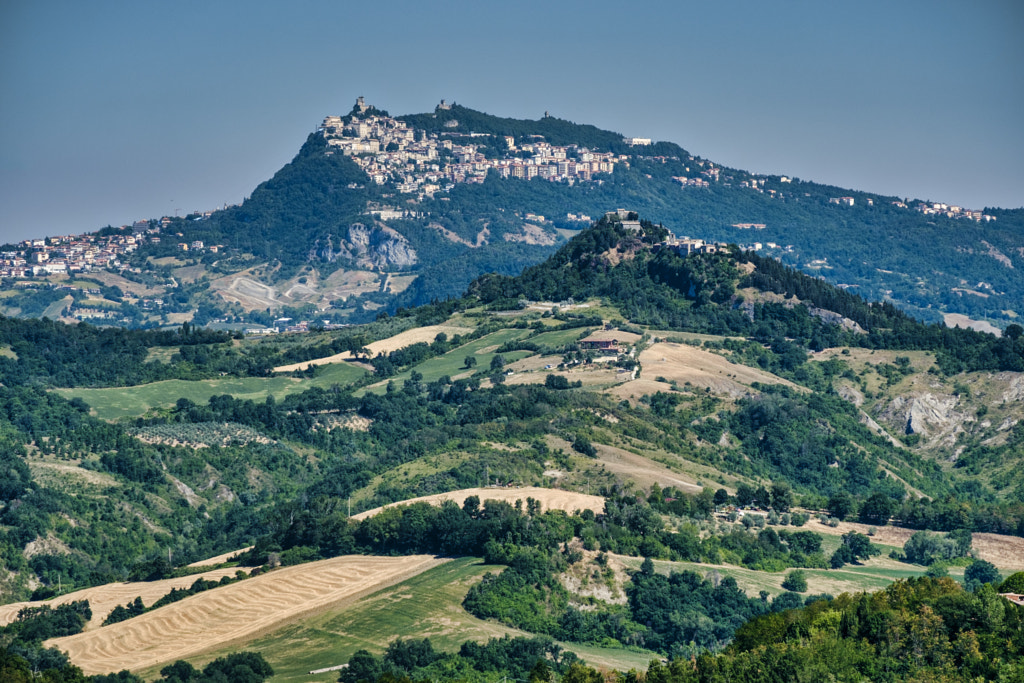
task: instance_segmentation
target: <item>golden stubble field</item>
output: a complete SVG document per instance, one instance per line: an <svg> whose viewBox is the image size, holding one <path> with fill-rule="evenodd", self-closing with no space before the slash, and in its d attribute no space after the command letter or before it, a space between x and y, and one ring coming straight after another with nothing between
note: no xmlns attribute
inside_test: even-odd
<svg viewBox="0 0 1024 683"><path fill-rule="evenodd" d="M132 619L72 636L49 640L44 644L67 652L72 662L88 674L115 672L123 669L140 670L223 647L233 642L258 636L287 622L348 603L368 594L402 581L448 560L429 555L399 557L345 556L275 570L250 579L201 593Z"/></svg>
<svg viewBox="0 0 1024 683"><path fill-rule="evenodd" d="M0 605L0 626L11 623L16 617L19 610L26 607L54 606L80 600L88 600L93 614L92 618L87 626L87 630L98 628L107 615L118 605L124 605L140 596L144 604L151 605L157 600L170 592L172 588L187 588L200 578L212 581L218 581L225 576L234 576L240 569L247 572L252 568L233 567L217 569L182 577L148 582L114 583L84 589L63 595L44 602L25 602ZM205 564L216 564L209 560Z"/></svg>
<svg viewBox="0 0 1024 683"><path fill-rule="evenodd" d="M755 382L774 384L782 384L799 389L796 385L769 373L747 366L733 363L724 357L689 345L664 342L660 342L652 345L640 353L639 360L643 369L641 378L622 384L608 392L621 398L635 398L667 389L657 378L693 386L700 389L707 388L716 393L727 394L738 398L750 393L749 385Z"/></svg>
<svg viewBox="0 0 1024 683"><path fill-rule="evenodd" d="M469 333L473 329L448 325L435 325L411 329L389 338L370 343L366 347L371 353L371 357L380 353L384 354L422 342L432 343L439 333L445 333L450 337ZM274 372L292 372L298 370L305 370L309 367L342 362L352 359L352 354L347 351L332 356L281 366L274 368Z"/></svg>
<svg viewBox="0 0 1024 683"><path fill-rule="evenodd" d="M513 504L518 500L525 502L527 498L533 498L541 502L542 510L559 509L570 513L576 510L590 509L596 513L603 513L605 501L603 497L568 491L536 487L488 487L484 488L472 488L415 498L369 510L353 515L353 519L361 520L376 515L386 508L420 502L426 502L433 505L440 505L446 501L453 501L461 507L469 496L477 495L482 503L487 500L495 500Z"/></svg>
<svg viewBox="0 0 1024 683"><path fill-rule="evenodd" d="M974 532L972 536L972 549L976 558L990 562L1001 570L1024 571L1024 538L997 534ZM873 528L874 532L871 540L876 543L898 547L902 547L917 530L890 526L872 526L851 522L840 522L837 527L830 527L815 519L811 519L804 528L826 535L840 535L853 531L867 535L869 529Z"/></svg>

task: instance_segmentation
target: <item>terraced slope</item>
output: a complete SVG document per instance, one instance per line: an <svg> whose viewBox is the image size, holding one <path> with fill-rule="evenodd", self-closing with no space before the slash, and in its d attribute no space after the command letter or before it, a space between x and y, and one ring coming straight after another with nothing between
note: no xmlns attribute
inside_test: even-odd
<svg viewBox="0 0 1024 683"><path fill-rule="evenodd" d="M408 578L446 561L432 556L418 555L402 557L345 556L281 569L241 582L211 590L124 622L68 637L50 640L45 644L66 651L72 662L89 674L115 672L124 669L137 670L180 659L239 640L256 636L286 622L344 603Z"/></svg>

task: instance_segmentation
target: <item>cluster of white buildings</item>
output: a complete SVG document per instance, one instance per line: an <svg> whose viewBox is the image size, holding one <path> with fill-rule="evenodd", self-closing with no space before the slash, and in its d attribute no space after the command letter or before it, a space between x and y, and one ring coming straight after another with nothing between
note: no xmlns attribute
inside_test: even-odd
<svg viewBox="0 0 1024 683"><path fill-rule="evenodd" d="M712 254L717 253L727 246L723 243L711 243L701 239L685 237L677 238L671 237L663 243L656 245L656 249L669 249L684 257L693 254Z"/></svg>
<svg viewBox="0 0 1024 683"><path fill-rule="evenodd" d="M965 218L972 219L979 222L983 221L987 222L996 220L995 216L985 214L981 211L967 209L954 205L949 205L937 202L931 203L927 203L921 202L915 207L917 211L926 215L941 215L950 218L956 219Z"/></svg>
<svg viewBox="0 0 1024 683"><path fill-rule="evenodd" d="M403 121L376 114L359 101L356 108L357 113L350 117L327 116L319 128L328 143L328 155L338 152L350 156L378 185L393 181L401 193L416 194L421 198L448 189L457 183L482 183L492 169L504 178L541 179L573 183L592 180L595 174L614 172L616 163L626 163L628 156L594 152L582 147L551 145L538 136L517 143L513 136L505 136L504 142L509 158L488 158L476 138L491 137L483 134L432 133L412 128Z"/></svg>
<svg viewBox="0 0 1024 683"><path fill-rule="evenodd" d="M150 228L148 222L135 225L131 234L120 234L101 236L94 234L55 236L42 239L26 240L18 244L18 250L0 252L0 277L21 277L55 275L79 272L89 272L95 269L119 266L121 257L134 251L147 240L160 241L151 234L159 231L155 228Z"/></svg>

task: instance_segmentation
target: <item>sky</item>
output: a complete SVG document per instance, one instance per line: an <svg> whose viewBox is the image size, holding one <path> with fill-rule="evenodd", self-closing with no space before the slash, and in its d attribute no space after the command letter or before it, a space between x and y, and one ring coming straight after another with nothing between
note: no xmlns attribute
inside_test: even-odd
<svg viewBox="0 0 1024 683"><path fill-rule="evenodd" d="M0 5L0 242L71 233L237 203L291 159L325 115L348 113L357 95L395 115L431 111L441 98L496 115L534 119L549 114L634 136L676 142L693 154L751 172L780 174L871 192L974 207L1024 207L1024 4L1019 0L789 1L543 2L267 2L256 0L107 1L1 0Z"/></svg>

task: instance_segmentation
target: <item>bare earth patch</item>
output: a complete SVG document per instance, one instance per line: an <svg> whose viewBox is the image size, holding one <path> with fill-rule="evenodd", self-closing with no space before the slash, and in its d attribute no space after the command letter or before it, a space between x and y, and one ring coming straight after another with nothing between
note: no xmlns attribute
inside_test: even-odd
<svg viewBox="0 0 1024 683"><path fill-rule="evenodd" d="M432 343L439 332L450 336L470 333L473 329L446 325L435 325L411 329L389 338L370 343L366 347L371 351L371 356L375 356L380 353L387 353L422 342ZM353 357L348 351L327 357L273 368L275 372L292 372L296 370L304 370L311 366L330 364L349 360Z"/></svg>
<svg viewBox="0 0 1024 683"><path fill-rule="evenodd" d="M32 459L28 459L27 463L34 477L41 478L47 480L54 478L67 485L79 485L84 484L104 487L121 485L114 477L108 474L82 468L77 465L51 462Z"/></svg>
<svg viewBox="0 0 1024 683"><path fill-rule="evenodd" d="M989 333L1001 337L1002 331L987 321L977 321L961 314L948 313L950 314L944 314L944 322L946 326L951 328L956 327L971 329L976 331Z"/></svg>
<svg viewBox="0 0 1024 683"><path fill-rule="evenodd" d="M525 487L489 488L473 488L419 497L391 504L353 515L353 519L361 520L375 515L387 508L399 505L407 505L420 502L426 502L433 505L440 505L446 501L453 501L461 507L469 496L478 496L482 504L485 500L495 500L513 504L518 500L525 502L527 498L533 498L541 502L542 510L559 509L570 513L576 510L590 509L596 513L603 512L605 501L603 497L568 491L535 487Z"/></svg>
<svg viewBox="0 0 1024 683"><path fill-rule="evenodd" d="M188 657L268 632L286 622L331 608L406 579L447 561L433 556L419 555L403 557L346 556L279 569L248 580L207 591L129 620L73 636L49 640L45 645L67 651L72 662L89 674L113 672L123 669L137 670Z"/></svg>

